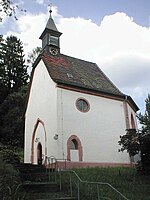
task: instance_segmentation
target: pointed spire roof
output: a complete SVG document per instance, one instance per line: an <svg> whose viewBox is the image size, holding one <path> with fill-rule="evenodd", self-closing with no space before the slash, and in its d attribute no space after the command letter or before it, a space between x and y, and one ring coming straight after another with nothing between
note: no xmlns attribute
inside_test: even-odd
<svg viewBox="0 0 150 200"><path fill-rule="evenodd" d="M43 32L40 37L41 40L45 34L48 33L52 33L58 36L60 36L62 33L59 32L57 28L53 19L52 18L51 12L52 14L52 12L51 7L49 13L50 11L50 15L45 28Z"/></svg>
<svg viewBox="0 0 150 200"><path fill-rule="evenodd" d="M50 7L50 11L48 12L50 12L50 16L48 21L46 25L46 28L49 29L56 31L58 31L53 19L52 18L52 14L51 16L52 11Z"/></svg>

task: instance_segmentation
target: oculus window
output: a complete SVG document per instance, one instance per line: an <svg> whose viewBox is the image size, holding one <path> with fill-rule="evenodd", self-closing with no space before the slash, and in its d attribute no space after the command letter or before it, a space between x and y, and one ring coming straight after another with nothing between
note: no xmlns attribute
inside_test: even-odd
<svg viewBox="0 0 150 200"><path fill-rule="evenodd" d="M90 106L87 100L80 98L81 99L77 99L76 104L77 109L82 112L88 112L90 108Z"/></svg>

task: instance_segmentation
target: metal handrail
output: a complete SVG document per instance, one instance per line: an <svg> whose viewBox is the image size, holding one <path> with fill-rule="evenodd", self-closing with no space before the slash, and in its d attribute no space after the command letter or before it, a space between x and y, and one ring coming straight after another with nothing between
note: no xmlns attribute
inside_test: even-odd
<svg viewBox="0 0 150 200"><path fill-rule="evenodd" d="M82 180L76 172L72 170L61 170L60 173L62 172L66 172L73 173L76 177L78 180L77 186L78 188L78 200L80 200L80 190L79 186L80 188L80 183L82 184L86 183L87 184L94 184L98 186L99 185L105 185L109 187L124 199L126 200L130 200L123 195L123 194L110 184L109 183L101 182L86 181ZM72 185L70 188L71 191L70 192L72 195ZM103 199L108 199L108 200L111 198L106 198L106 197ZM98 200L99 198L99 192L98 194ZM61 186L62 182L61 184L60 182L60 188Z"/></svg>
<svg viewBox="0 0 150 200"><path fill-rule="evenodd" d="M53 156L45 156L45 163L46 169L46 173L48 173L48 180L51 181L52 181L51 178L52 173L54 172L55 173L54 182L58 181L55 179L57 179L56 176L56 169L57 159ZM52 167L52 168L49 167L53 166Z"/></svg>
<svg viewBox="0 0 150 200"><path fill-rule="evenodd" d="M61 176L59 176L60 192L62 189L62 182L61 173L66 172L73 173L77 179L78 180L77 183L78 196L78 200L80 200L80 185L83 184L89 184L96 185L97 187L97 192L98 200L100 199L99 188L100 185L104 185L109 187L110 188L120 196L118 197L122 197L125 200L130 200L126 197L119 191L109 183L103 182L86 181L81 179L77 173L73 170L68 170L64 169L66 170L58 170L58 174ZM45 156L45 158L46 164L48 160L48 165L53 164L55 164L55 169L54 167L55 173L55 182L57 182L57 177L56 173L57 169L56 170L57 162L58 160L53 156L47 157L49 156ZM70 193L71 197L73 195L72 186L72 180L70 175L70 181L69 179L70 185ZM49 182L50 180L50 167L48 171L49 177ZM103 197L103 199L110 200L111 200L111 199L107 197ZM46 169L47 171L47 168Z"/></svg>

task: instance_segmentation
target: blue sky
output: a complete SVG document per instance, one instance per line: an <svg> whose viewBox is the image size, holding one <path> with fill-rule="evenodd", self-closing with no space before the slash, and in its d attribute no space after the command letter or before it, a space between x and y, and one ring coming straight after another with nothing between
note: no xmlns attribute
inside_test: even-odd
<svg viewBox="0 0 150 200"><path fill-rule="evenodd" d="M75 17L79 16L84 18L87 19L92 19L95 23L99 24L102 19L105 15L110 15L115 13L116 12L123 12L127 13L130 17L133 17L134 21L141 25L148 26L149 22L150 8L150 1L148 0L87 0L63 0L65 1L59 0L52 0L54 1L50 1L55 5L56 2L56 4L60 9L60 13L65 17L71 17L69 16Z"/></svg>
<svg viewBox="0 0 150 200"><path fill-rule="evenodd" d="M149 25L150 7L150 1L148 0L87 0L56 0L47 1L49 0L41 1L31 0L27 0L23 2L25 6L21 6L25 8L30 12L35 13L36 13L40 11L44 12L47 5L51 3L59 8L59 12L65 17L78 17L78 16L82 17L86 19L92 19L95 23L99 24L102 19L105 15L110 15L115 13L116 12L124 12L129 15L127 16L133 17L134 21L140 25L147 26ZM39 1L39 4L35 3Z"/></svg>
<svg viewBox="0 0 150 200"><path fill-rule="evenodd" d="M150 1L148 0L87 0L50 0L52 1L46 0L34 0L18 1L16 0L16 2L22 2L19 4L21 8L26 9L28 14L28 12L35 14L46 11L48 5L51 3L59 8L59 14L60 12L63 17L78 17L78 16L82 17L86 19L90 19L97 24L100 24L105 15L111 15L117 12L125 12L128 16L133 18L134 21L138 24L146 27L150 26ZM5 30L3 28L2 32Z"/></svg>
<svg viewBox="0 0 150 200"><path fill-rule="evenodd" d="M48 4L52 3L53 17L59 31L63 33L61 37L61 52L68 55L91 61L97 63L98 65L122 92L131 95L143 113L145 103L144 101L150 91L150 77L149 79L150 70L150 0L79 0L16 0L15 2L19 3L20 8L26 9L28 13L17 12L18 21L11 18L4 18L1 24L0 31L5 37L10 34L15 35L23 41L26 57L30 51L37 46L41 46L41 41L38 39L44 28L49 17L48 8Z"/></svg>

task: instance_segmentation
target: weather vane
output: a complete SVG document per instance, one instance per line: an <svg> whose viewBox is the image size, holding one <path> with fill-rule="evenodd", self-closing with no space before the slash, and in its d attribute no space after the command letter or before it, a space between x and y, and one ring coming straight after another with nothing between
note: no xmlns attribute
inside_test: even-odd
<svg viewBox="0 0 150 200"><path fill-rule="evenodd" d="M51 17L52 9L52 4L51 2L48 6L50 7L49 13L50 11L50 15Z"/></svg>

